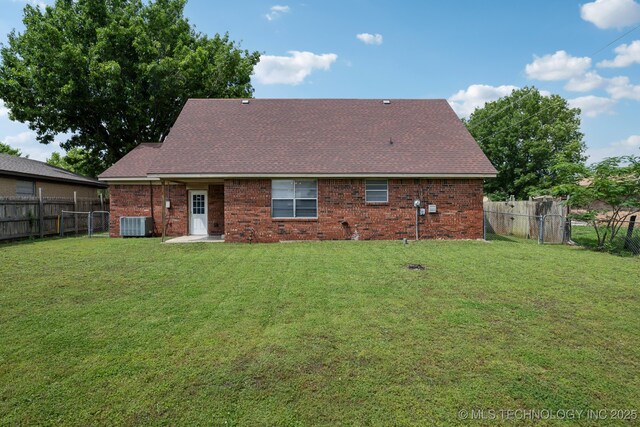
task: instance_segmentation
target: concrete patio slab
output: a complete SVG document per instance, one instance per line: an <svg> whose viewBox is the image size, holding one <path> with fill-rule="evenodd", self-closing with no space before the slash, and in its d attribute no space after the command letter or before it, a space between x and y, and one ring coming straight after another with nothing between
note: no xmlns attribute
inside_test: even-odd
<svg viewBox="0 0 640 427"><path fill-rule="evenodd" d="M190 235L188 236L182 236L174 238L167 240L163 243L224 243L224 236L200 236Z"/></svg>

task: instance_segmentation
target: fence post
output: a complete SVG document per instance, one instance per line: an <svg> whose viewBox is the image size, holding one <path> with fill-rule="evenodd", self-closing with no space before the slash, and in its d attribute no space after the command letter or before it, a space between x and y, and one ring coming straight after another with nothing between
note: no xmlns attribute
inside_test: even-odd
<svg viewBox="0 0 640 427"><path fill-rule="evenodd" d="M570 195L568 195L566 199L566 209L564 213L565 223L565 230L563 238L563 243L567 243L572 240L572 230L571 215L570 211L571 207L570 202Z"/></svg>
<svg viewBox="0 0 640 427"><path fill-rule="evenodd" d="M89 238L92 237L92 216L91 211L87 214L87 218L88 236Z"/></svg>
<svg viewBox="0 0 640 427"><path fill-rule="evenodd" d="M38 213L39 221L39 237L42 238L44 237L44 205L42 195L42 188L40 187L38 188L39 204L39 209Z"/></svg>
<svg viewBox="0 0 640 427"><path fill-rule="evenodd" d="M486 240L486 214L483 208L483 240L487 241Z"/></svg>
<svg viewBox="0 0 640 427"><path fill-rule="evenodd" d="M545 216L543 215L542 214L539 218L539 234L538 243L540 244L544 244L544 234Z"/></svg>
<svg viewBox="0 0 640 427"><path fill-rule="evenodd" d="M63 237L64 235L64 210L61 210L60 213L59 218L60 218L59 222L60 232L60 237Z"/></svg>
<svg viewBox="0 0 640 427"><path fill-rule="evenodd" d="M638 216L634 215L630 217L630 218L624 245L624 249L631 250L635 253L636 253L632 247L631 242L632 242L633 232L635 225L635 224L637 217Z"/></svg>
<svg viewBox="0 0 640 427"><path fill-rule="evenodd" d="M77 191L74 191L73 195L74 205L74 222L75 234L77 237L78 233L78 214L76 213L78 208L77 207Z"/></svg>

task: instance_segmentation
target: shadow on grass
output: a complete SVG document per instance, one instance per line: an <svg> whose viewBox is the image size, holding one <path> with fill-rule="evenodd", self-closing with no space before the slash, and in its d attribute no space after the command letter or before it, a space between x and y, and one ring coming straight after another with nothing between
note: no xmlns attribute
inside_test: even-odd
<svg viewBox="0 0 640 427"><path fill-rule="evenodd" d="M527 240L513 236L491 235L488 235L486 238L487 241L497 241L513 243L523 243Z"/></svg>
<svg viewBox="0 0 640 427"><path fill-rule="evenodd" d="M77 235L68 235L62 237L58 235L52 236L46 236L42 238L36 236L18 239L8 239L4 241L0 241L0 248L22 245L28 245L47 242L55 240L59 240L71 238L76 238L89 237L85 235L75 236Z"/></svg>
<svg viewBox="0 0 640 427"><path fill-rule="evenodd" d="M637 256L640 251L636 248L640 247L640 241L637 237L633 238L633 242L630 247L625 247L626 236L620 237L616 237L613 242L607 242L604 247L598 247L598 241L595 232L589 233L581 233L579 234L573 233L571 240L586 250L588 250L596 252L609 253L616 256L629 257Z"/></svg>

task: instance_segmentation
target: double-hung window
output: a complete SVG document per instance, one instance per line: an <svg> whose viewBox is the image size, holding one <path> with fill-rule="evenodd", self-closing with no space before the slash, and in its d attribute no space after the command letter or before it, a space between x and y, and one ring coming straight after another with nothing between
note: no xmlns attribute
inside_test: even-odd
<svg viewBox="0 0 640 427"><path fill-rule="evenodd" d="M317 218L317 180L272 180L272 218Z"/></svg>
<svg viewBox="0 0 640 427"><path fill-rule="evenodd" d="M16 194L19 196L35 196L35 181L17 180L16 183Z"/></svg>
<svg viewBox="0 0 640 427"><path fill-rule="evenodd" d="M384 203L388 202L388 180L375 180L365 180L365 199L367 203Z"/></svg>

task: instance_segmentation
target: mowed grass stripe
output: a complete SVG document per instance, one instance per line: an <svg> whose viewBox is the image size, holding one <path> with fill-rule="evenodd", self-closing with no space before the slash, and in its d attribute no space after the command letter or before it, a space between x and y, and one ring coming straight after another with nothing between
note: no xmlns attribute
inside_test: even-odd
<svg viewBox="0 0 640 427"><path fill-rule="evenodd" d="M401 242L324 242L248 245L215 244L161 245L157 239L78 239L48 240L0 246L0 424L93 424L314 425L384 425L465 424L456 414L462 408L634 409L640 399L640 351L636 343L640 332L639 259L620 257L562 246L541 246L527 242L425 241L404 246ZM408 263L425 264L424 272L405 269Z"/></svg>

